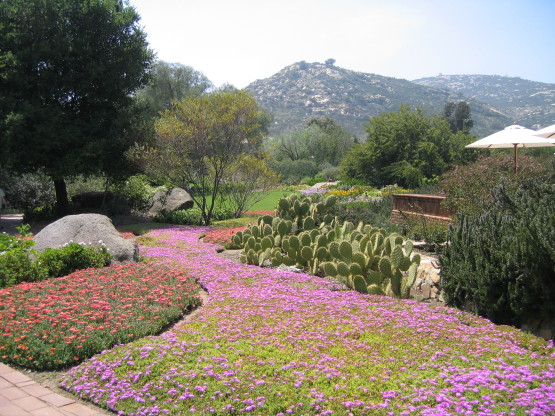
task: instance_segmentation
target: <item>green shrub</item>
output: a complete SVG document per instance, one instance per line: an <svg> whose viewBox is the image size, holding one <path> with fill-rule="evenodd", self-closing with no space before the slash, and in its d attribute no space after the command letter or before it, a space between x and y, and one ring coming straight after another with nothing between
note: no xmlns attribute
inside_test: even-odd
<svg viewBox="0 0 555 416"><path fill-rule="evenodd" d="M426 245L425 249L428 251L440 252L441 246L447 241L449 229L449 224L445 222L431 219L418 215L403 215L404 223L402 227L402 233L413 240L417 240L424 241Z"/></svg>
<svg viewBox="0 0 555 416"><path fill-rule="evenodd" d="M549 171L532 157L523 156L519 158L517 173L514 172L514 160L509 154L493 157L484 157L471 164L458 166L441 176L440 187L446 197L442 204L444 208L454 213L464 210L467 215L478 215L488 210L493 198L491 191L503 181L508 191L515 191L523 181L533 177L546 179Z"/></svg>
<svg viewBox="0 0 555 416"><path fill-rule="evenodd" d="M270 168L280 173L282 177L281 181L286 184L298 184L302 179L307 177L309 178L318 173L318 165L312 160L301 159L293 161L285 159L280 161L272 161L270 164Z"/></svg>
<svg viewBox="0 0 555 416"><path fill-rule="evenodd" d="M34 282L43 280L50 277L61 277L80 269L104 267L110 263L111 255L105 247L85 246L75 243L71 243L64 247L53 249L46 249L44 253L39 253L32 249L34 242L30 239L29 226L25 225L19 228L21 235L21 239L4 233L0 235L0 289L24 282Z"/></svg>
<svg viewBox="0 0 555 416"><path fill-rule="evenodd" d="M24 211L23 220L24 222L45 221L49 221L58 219L59 217L55 203L47 205L43 205L26 209ZM73 208L70 208L70 211L73 211Z"/></svg>
<svg viewBox="0 0 555 416"><path fill-rule="evenodd" d="M124 199L131 209L139 211L145 211L149 208L150 199L156 192L157 188L152 186L145 175L133 175L123 182L115 184L113 188L116 194Z"/></svg>
<svg viewBox="0 0 555 416"><path fill-rule="evenodd" d="M154 219L154 221L164 223L184 225L192 225L197 226L204 225L204 221L202 215L202 211L197 208L193 208L185 210L165 211L158 214ZM234 213L232 211L225 209L215 208L212 215L212 221L218 221L230 219L234 217Z"/></svg>
<svg viewBox="0 0 555 416"><path fill-rule="evenodd" d="M15 209L24 210L43 205L50 205L54 203L56 199L52 180L46 175L40 172L17 175L5 169L0 168L0 178L1 188L6 192L6 199L10 206Z"/></svg>
<svg viewBox="0 0 555 416"><path fill-rule="evenodd" d="M27 225L19 228L22 238L17 238L6 233L0 234L0 288L8 287L23 282L28 282L41 280L47 277L46 270L34 261L32 247L35 243L27 237L31 237L28 232L29 226Z"/></svg>
<svg viewBox="0 0 555 416"><path fill-rule="evenodd" d="M337 203L334 207L332 215L337 216L341 222L348 221L357 224L361 221L372 226L385 229L390 232L396 231L396 227L391 224L391 215L393 203L393 199L391 195L383 197L375 197L365 201L357 201L342 203Z"/></svg>
<svg viewBox="0 0 555 416"><path fill-rule="evenodd" d="M530 319L537 321L555 316L555 185L552 181L548 183L531 179L524 182L515 193L502 184L492 194L492 201L487 212L481 215L468 215L461 212L449 235L449 242L439 259L446 299L449 304L486 317L499 324L508 324L518 326Z"/></svg>
<svg viewBox="0 0 555 416"><path fill-rule="evenodd" d="M362 186L366 186L369 184L368 183L360 179L348 177L342 177L340 183L336 189L343 189L345 190L352 189L350 188L357 185Z"/></svg>
<svg viewBox="0 0 555 416"><path fill-rule="evenodd" d="M321 169L319 174L326 182L339 180L340 176L340 171L339 167L335 166L332 165L328 163L323 163L319 168Z"/></svg>
<svg viewBox="0 0 555 416"><path fill-rule="evenodd" d="M47 248L43 253L38 256L38 260L47 271L49 277L60 277L68 275L77 270L89 268L98 268L108 266L112 257L106 247L100 246L88 246L72 242L61 248Z"/></svg>

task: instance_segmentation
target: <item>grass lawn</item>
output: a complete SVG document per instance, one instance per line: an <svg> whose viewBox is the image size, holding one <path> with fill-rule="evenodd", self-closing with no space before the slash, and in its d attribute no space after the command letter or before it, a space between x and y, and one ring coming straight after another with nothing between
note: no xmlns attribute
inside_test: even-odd
<svg viewBox="0 0 555 416"><path fill-rule="evenodd" d="M167 264L199 280L209 293L209 299L193 320L160 335L148 337L105 351L69 371L62 384L65 389L122 415L172 415L195 414L230 415L245 413L256 415L486 415L553 415L555 408L555 352L553 344L509 327L494 325L490 322L455 309L346 291L335 283L317 277L237 264L215 255L215 245L199 243L199 238L208 228L190 228L158 230L148 233L149 245L140 249L154 264Z"/></svg>
<svg viewBox="0 0 555 416"><path fill-rule="evenodd" d="M289 195L292 191L286 191L282 189L277 189L269 192L265 195L263 199L247 209L250 211L266 211L275 210L279 199ZM207 203L210 203L211 197L207 198Z"/></svg>
<svg viewBox="0 0 555 416"><path fill-rule="evenodd" d="M290 191L286 191L282 189L274 190L269 192L263 199L252 206L248 210L257 211L266 211L275 210L279 199L289 195L292 193Z"/></svg>

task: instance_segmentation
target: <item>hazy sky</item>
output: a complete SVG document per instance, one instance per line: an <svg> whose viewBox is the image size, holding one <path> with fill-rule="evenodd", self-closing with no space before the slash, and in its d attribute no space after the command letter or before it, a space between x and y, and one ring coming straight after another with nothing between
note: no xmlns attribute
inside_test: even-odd
<svg viewBox="0 0 555 416"><path fill-rule="evenodd" d="M129 0L139 13L150 44L160 60L182 63L202 72L217 86L228 82L241 89L257 79L267 78L285 67L298 61L323 62L329 58L335 59L337 66L358 71L411 80L440 74L482 74L515 76L536 81L555 83L555 0L293 0Z"/></svg>

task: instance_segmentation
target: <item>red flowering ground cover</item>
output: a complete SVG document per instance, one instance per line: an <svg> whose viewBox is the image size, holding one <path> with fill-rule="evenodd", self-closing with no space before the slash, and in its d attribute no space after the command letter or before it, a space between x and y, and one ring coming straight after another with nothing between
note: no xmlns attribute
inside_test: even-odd
<svg viewBox="0 0 555 416"><path fill-rule="evenodd" d="M248 226L240 226L238 227L229 228L221 229L217 229L209 231L204 237L204 242L218 244L227 249L236 248L241 248L239 247L234 247L231 238L236 232L245 230Z"/></svg>
<svg viewBox="0 0 555 416"><path fill-rule="evenodd" d="M276 211L272 210L268 211L261 210L257 210L259 211L246 211L245 210L244 215L249 216L255 216L270 215L274 215Z"/></svg>
<svg viewBox="0 0 555 416"><path fill-rule="evenodd" d="M117 344L122 344L144 336L159 333L164 327L180 318L185 311L199 305L198 286L195 280L184 273L160 265L136 264L128 264L106 268L81 270L63 278L51 279L41 282L20 284L0 291L0 362L40 370L51 370L77 363Z"/></svg>
<svg viewBox="0 0 555 416"><path fill-rule="evenodd" d="M131 232L119 231L118 231L121 236L125 239L133 239L137 236Z"/></svg>

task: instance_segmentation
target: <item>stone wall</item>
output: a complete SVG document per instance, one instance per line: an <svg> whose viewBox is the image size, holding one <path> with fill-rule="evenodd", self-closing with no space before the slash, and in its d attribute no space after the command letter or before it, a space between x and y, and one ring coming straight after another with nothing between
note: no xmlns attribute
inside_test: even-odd
<svg viewBox="0 0 555 416"><path fill-rule="evenodd" d="M423 256L418 272L416 280L411 289L410 293L412 298L416 300L437 303L444 303L443 293L440 288L440 271L437 264L437 259L431 257Z"/></svg>

